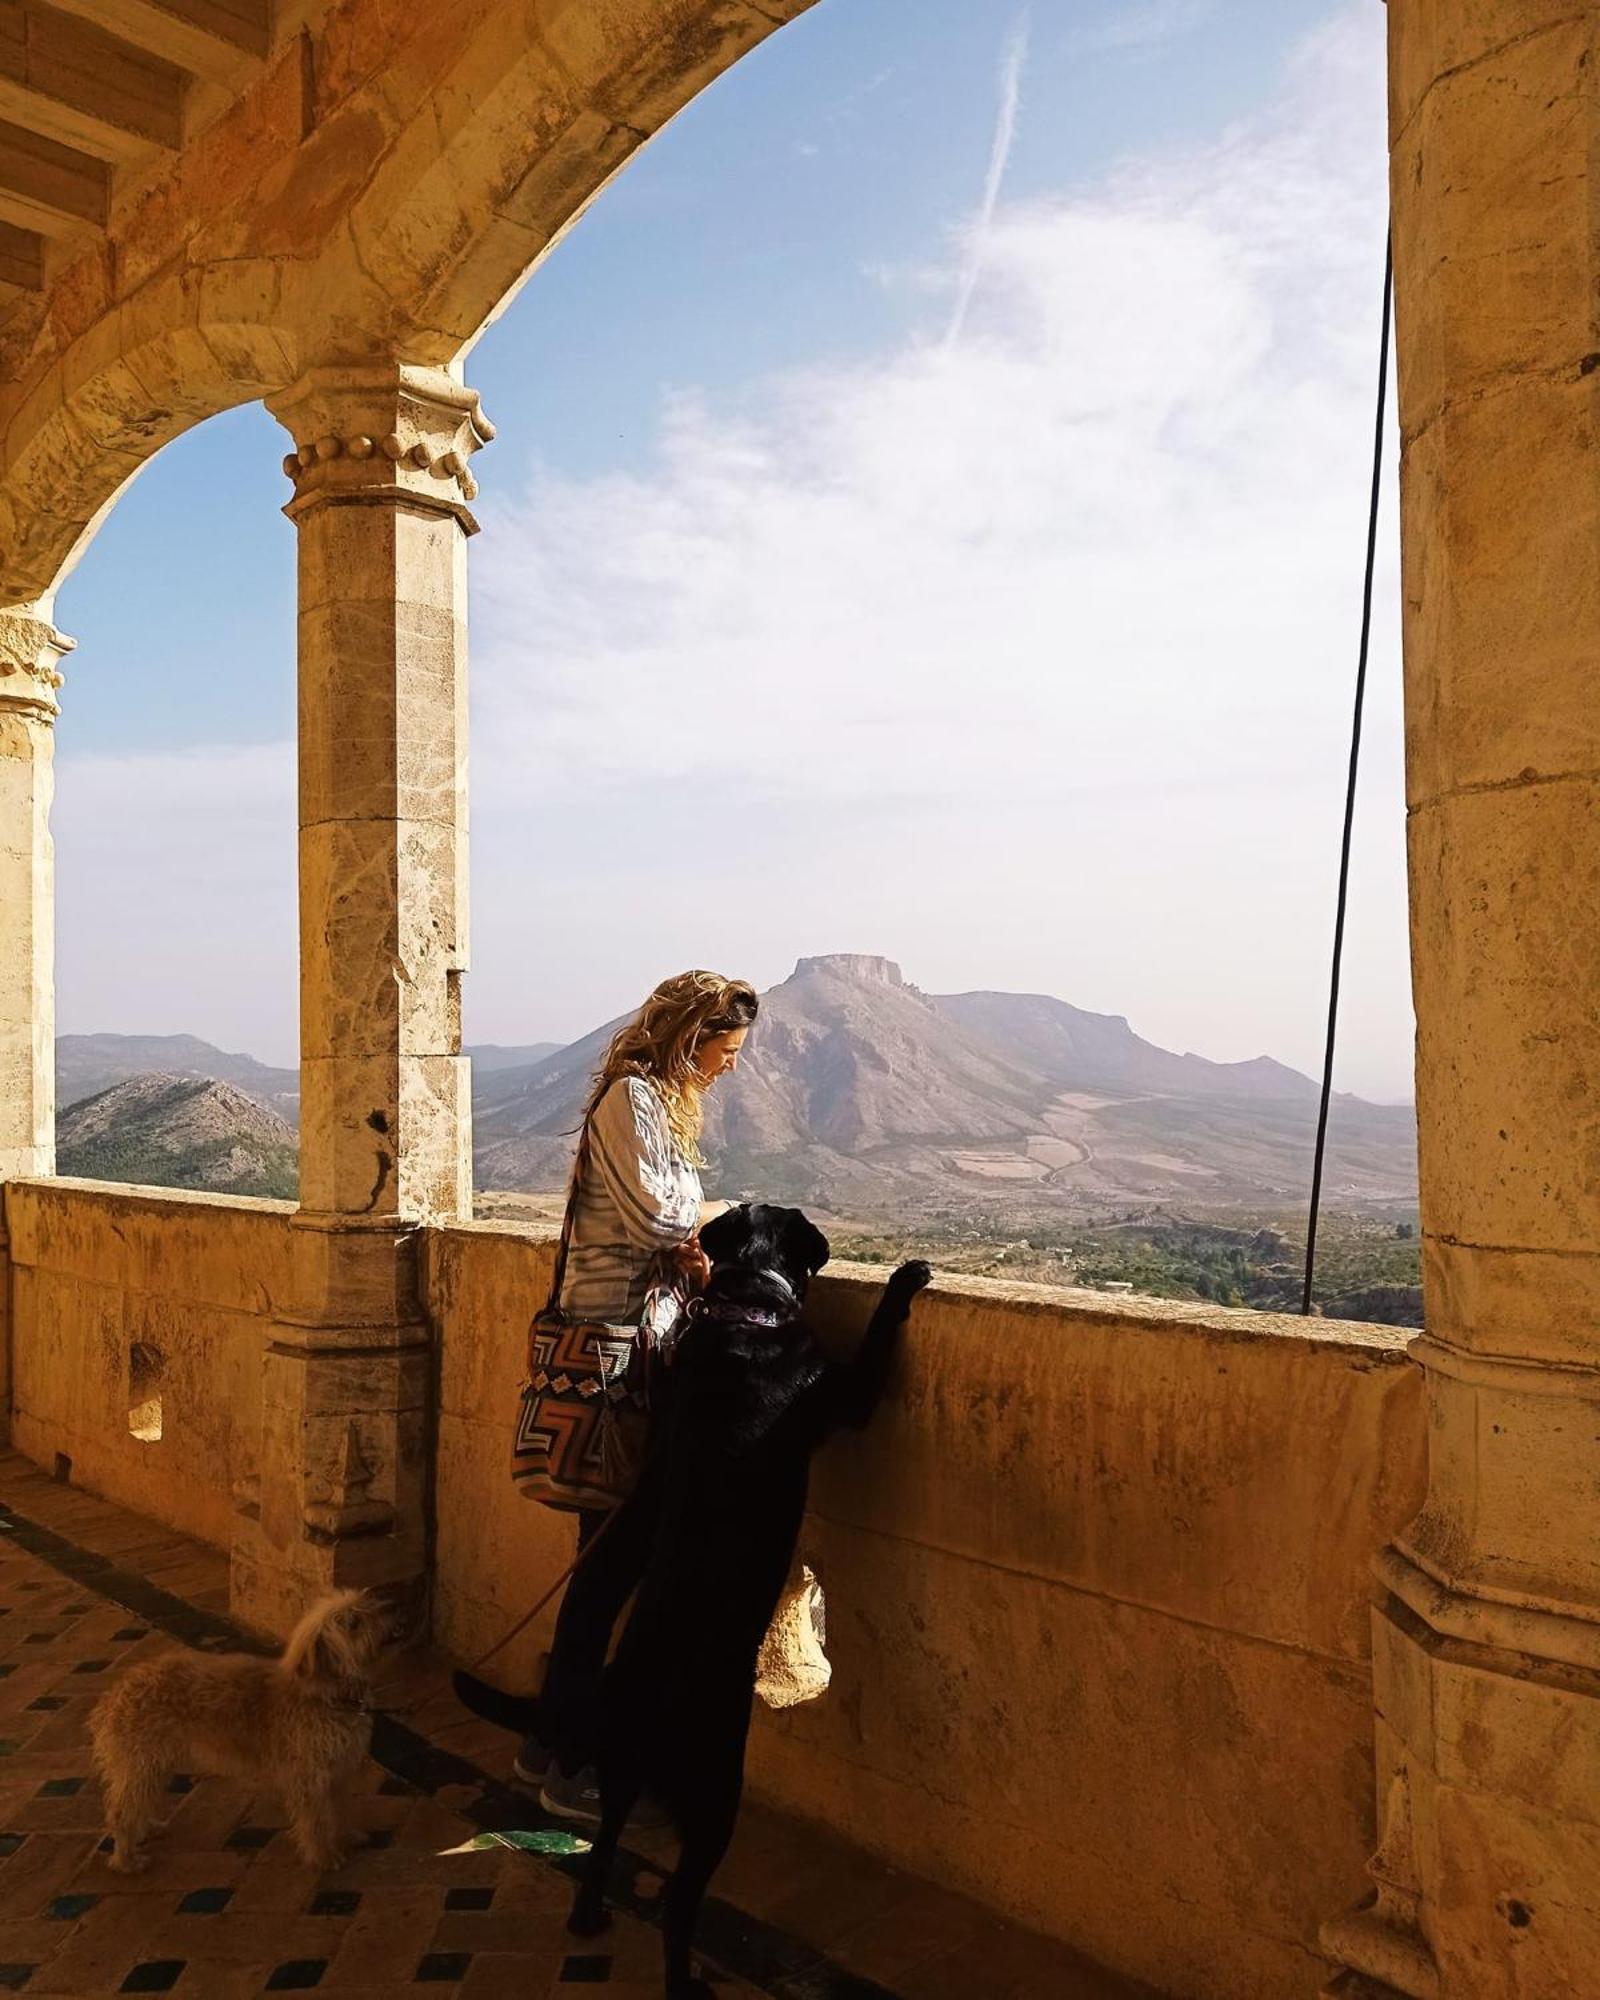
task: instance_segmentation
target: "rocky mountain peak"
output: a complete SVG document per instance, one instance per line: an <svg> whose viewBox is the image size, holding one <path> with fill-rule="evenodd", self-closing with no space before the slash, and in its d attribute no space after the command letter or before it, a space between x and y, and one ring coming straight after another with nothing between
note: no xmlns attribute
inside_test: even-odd
<svg viewBox="0 0 1600 2000"><path fill-rule="evenodd" d="M797 980L813 974L829 974L870 984L881 984L899 988L905 985L900 966L886 957L860 953L838 953L799 958L791 978Z"/></svg>

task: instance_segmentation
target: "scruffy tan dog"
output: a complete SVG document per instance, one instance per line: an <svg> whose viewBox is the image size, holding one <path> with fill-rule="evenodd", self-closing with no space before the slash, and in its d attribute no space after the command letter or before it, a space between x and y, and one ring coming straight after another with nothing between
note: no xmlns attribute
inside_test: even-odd
<svg viewBox="0 0 1600 2000"><path fill-rule="evenodd" d="M336 1795L368 1752L371 1731L370 1670L390 1633L390 1615L371 1593L346 1589L324 1597L300 1620L278 1660L177 1650L134 1665L93 1705L90 1726L114 1844L109 1866L130 1873L145 1866L144 1841L156 1824L157 1807L172 1776L185 1773L235 1777L279 1791L291 1816L293 1837L307 1863L323 1872L343 1859Z"/></svg>

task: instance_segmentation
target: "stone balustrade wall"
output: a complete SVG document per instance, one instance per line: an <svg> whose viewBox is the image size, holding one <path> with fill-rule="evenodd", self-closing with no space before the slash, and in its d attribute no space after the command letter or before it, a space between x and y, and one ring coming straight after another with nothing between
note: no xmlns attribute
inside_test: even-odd
<svg viewBox="0 0 1600 2000"><path fill-rule="evenodd" d="M1419 1377L1396 1330L969 1281L939 1283L920 1299L888 1404L869 1433L828 1446L815 1476L805 1550L826 1587L833 1688L819 1703L759 1720L750 1757L752 1786L774 1803L1076 1944L1095 1959L1197 2000L1278 2000L1319 1990L1318 1921L1360 1897L1373 1829L1368 1570L1373 1556L1418 1506L1425 1458ZM75 1482L215 1542L227 1543L254 1478L263 1352L291 1267L288 1207L66 1182L9 1185L15 1444L45 1467L65 1452ZM548 1287L552 1243L511 1225L480 1223L426 1231L421 1279L437 1357L434 1632L443 1651L467 1661L488 1647L567 1564L572 1526L511 1492L506 1464L527 1318ZM846 1343L864 1321L882 1274L851 1266L818 1282L816 1315L828 1338ZM135 1343L160 1355L162 1436L133 1435ZM505 1685L529 1685L549 1634L548 1614L494 1664Z"/></svg>
<svg viewBox="0 0 1600 2000"><path fill-rule="evenodd" d="M290 1290L293 1204L63 1180L7 1183L1 1191L10 1243L11 1443L48 1471L64 1456L73 1483L217 1546L229 1546L237 1505L250 1503L261 1423L262 1358L277 1309ZM160 1398L160 1437L155 1439L152 1402Z"/></svg>

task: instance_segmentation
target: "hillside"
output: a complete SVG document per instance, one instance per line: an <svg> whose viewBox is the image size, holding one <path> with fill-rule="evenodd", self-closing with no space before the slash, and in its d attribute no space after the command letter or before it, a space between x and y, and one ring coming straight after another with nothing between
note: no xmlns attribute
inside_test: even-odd
<svg viewBox="0 0 1600 2000"><path fill-rule="evenodd" d="M295 1199L298 1185L297 1136L280 1116L225 1081L156 1073L130 1077L68 1108L58 1121L57 1166L62 1175Z"/></svg>
<svg viewBox="0 0 1600 2000"><path fill-rule="evenodd" d="M1003 1046L1042 1077L1079 1089L1092 1085L1186 1096L1218 1096L1257 1102L1274 1099L1301 1105L1318 1097L1318 1085L1310 1078L1267 1057L1226 1065L1192 1054L1177 1055L1135 1035L1125 1017L1089 1013L1050 996L981 991L933 998L932 1006L976 1037Z"/></svg>
<svg viewBox="0 0 1600 2000"><path fill-rule="evenodd" d="M558 1042L547 1041L524 1045L473 1044L467 1046L464 1051L472 1060L475 1078L492 1076L510 1070L527 1069L549 1058L564 1046Z"/></svg>
<svg viewBox="0 0 1600 2000"><path fill-rule="evenodd" d="M227 1052L194 1035L129 1035L103 1033L60 1035L56 1043L57 1104L65 1109L131 1078L153 1075L225 1082L270 1108L291 1125L298 1120L299 1079L297 1070L270 1066L249 1055Z"/></svg>
<svg viewBox="0 0 1600 2000"><path fill-rule="evenodd" d="M907 984L893 962L858 954L800 960L792 976L767 993L743 1066L710 1097L706 1141L715 1192L784 1196L836 1215L1035 1223L1156 1201L1204 1210L1301 1201L1308 1188L1318 1089L1311 1079L1268 1059L1229 1065L1164 1050L1135 1035L1124 1018L1089 1013L1047 996L976 993L932 997ZM539 1064L505 1072L481 1096L476 1120L479 1186L545 1190L560 1184L590 1076L615 1022ZM1412 1111L1344 1096L1334 1105L1326 1185L1328 1202L1382 1204L1415 1198L1415 1131Z"/></svg>
<svg viewBox="0 0 1600 2000"><path fill-rule="evenodd" d="M1228 1065L1163 1049L1136 1034L1124 1017L1091 1013L1044 994L923 994L886 958L843 955L805 959L766 996L742 1066L710 1096L706 1138L712 1192L791 1199L835 1218L1004 1237L1156 1209L1197 1216L1244 1209L1285 1210L1303 1204L1308 1189L1318 1090L1311 1079L1268 1058ZM61 1116L62 1171L190 1186L292 1189L296 1076L188 1037L62 1037L61 1093L111 1072L111 1084ZM546 1193L562 1186L581 1107L615 1020L566 1048L492 1046L472 1051L477 1186L482 1190ZM1377 1213L1415 1201L1415 1130L1412 1110L1339 1096L1333 1108L1324 1200L1328 1208ZM129 1076L129 1066L154 1054L169 1060Z"/></svg>
<svg viewBox="0 0 1600 2000"><path fill-rule="evenodd" d="M65 1108L127 1079L150 1074L217 1080L231 1084L294 1126L299 1116L299 1078L297 1070L269 1065L251 1056L228 1052L198 1037L185 1034L153 1036L100 1033L58 1036L56 1046L57 1102ZM522 1074L560 1050L561 1043L539 1042L520 1046L472 1045L465 1052L472 1058L475 1093L504 1073Z"/></svg>

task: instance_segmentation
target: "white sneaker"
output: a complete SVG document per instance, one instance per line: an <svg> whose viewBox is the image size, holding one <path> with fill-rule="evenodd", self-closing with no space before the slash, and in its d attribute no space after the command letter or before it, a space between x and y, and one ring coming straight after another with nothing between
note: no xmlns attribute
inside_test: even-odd
<svg viewBox="0 0 1600 2000"><path fill-rule="evenodd" d="M600 1794L597 1776L592 1768L586 1768L573 1777L566 1776L553 1761L544 1775L539 1797L542 1808L555 1817L597 1826L601 1818Z"/></svg>
<svg viewBox="0 0 1600 2000"><path fill-rule="evenodd" d="M598 1827L602 1816L600 1789L596 1772L589 1766L569 1779L552 1763L540 1793L540 1805L554 1817ZM629 1830L646 1832L669 1824L669 1816L659 1803L647 1793L641 1795L627 1821Z"/></svg>
<svg viewBox="0 0 1600 2000"><path fill-rule="evenodd" d="M512 1776L518 1783L537 1790L544 1782L550 1767L548 1758L529 1763L530 1752L522 1751L514 1757L511 1768Z"/></svg>

